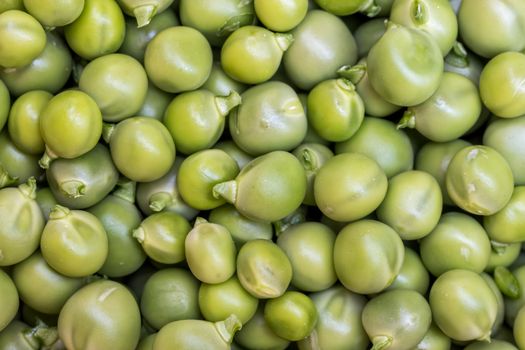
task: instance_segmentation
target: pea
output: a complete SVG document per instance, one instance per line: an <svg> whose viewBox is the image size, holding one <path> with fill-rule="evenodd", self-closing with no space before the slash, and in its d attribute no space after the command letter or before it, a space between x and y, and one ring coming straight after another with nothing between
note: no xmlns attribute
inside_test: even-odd
<svg viewBox="0 0 525 350"><path fill-rule="evenodd" d="M48 220L43 230L40 245L42 254L46 262L55 270L59 273L69 277L81 277L88 276L98 271L103 265L108 253L108 239L104 227L98 218L89 212L82 210L70 210L57 204L51 212Z"/></svg>
<svg viewBox="0 0 525 350"><path fill-rule="evenodd" d="M451 347L451 339L444 334L433 322L429 328L422 340L414 347L410 350L449 350Z"/></svg>
<svg viewBox="0 0 525 350"><path fill-rule="evenodd" d="M511 270L512 274L516 279L518 283L519 290L521 291L518 298L514 299L507 297L504 298L505 308L505 321L510 327L514 328L515 320L519 310L525 305L525 293L522 291L525 291L525 265L519 265Z"/></svg>
<svg viewBox="0 0 525 350"><path fill-rule="evenodd" d="M7 130L0 133L0 188L7 186L18 185L27 182L30 177L33 177L40 180L43 175L43 170L38 164L39 156L26 153L17 148L9 136Z"/></svg>
<svg viewBox="0 0 525 350"><path fill-rule="evenodd" d="M125 21L124 16L118 4L115 0L84 0L85 2L83 9L79 17L75 21L64 27L65 38L69 47L77 54L84 59L89 60L111 53L116 52L122 44L125 36Z"/></svg>
<svg viewBox="0 0 525 350"><path fill-rule="evenodd" d="M117 350L135 348L138 343L140 334L140 312L132 294L125 286L117 282L109 280L98 280L87 285L79 290L69 298L59 314L58 327L60 338L67 348L111 348Z"/></svg>
<svg viewBox="0 0 525 350"><path fill-rule="evenodd" d="M190 27L184 26L172 26L161 31L147 44L144 59L144 65L149 79L158 87L166 92L175 93L192 90L196 89L203 85L208 78L211 71L212 63L212 53L211 48L205 37L198 31Z"/></svg>
<svg viewBox="0 0 525 350"><path fill-rule="evenodd" d="M238 253L236 262L237 276L243 287L253 296L262 299L275 298L284 294L292 279L292 266L284 251L276 244L269 240L255 239L244 244L240 249Z"/></svg>
<svg viewBox="0 0 525 350"><path fill-rule="evenodd" d="M182 215L169 211L155 213L147 216L133 232L132 235L141 244L144 251L152 260L165 264L173 264L186 260L184 244L187 235L191 229L189 222Z"/></svg>
<svg viewBox="0 0 525 350"><path fill-rule="evenodd" d="M228 96L216 96L208 90L202 89L192 91L179 94L170 102L165 111L163 121L173 137L177 150L187 155L212 147L219 139L223 132L225 124L225 119L229 112L241 103L241 96L235 92L231 92Z"/></svg>
<svg viewBox="0 0 525 350"><path fill-rule="evenodd" d="M136 21L136 26L140 28L144 27L150 24L151 21L157 13L161 13L168 8L173 2L173 0L156 0L152 1L144 0L117 0L122 9L125 14L135 17Z"/></svg>
<svg viewBox="0 0 525 350"><path fill-rule="evenodd" d="M212 69L208 78L202 87L216 95L221 96L227 96L233 91L237 92L239 95L247 89L246 85L235 80L230 77L224 70L221 65L220 61L213 61Z"/></svg>
<svg viewBox="0 0 525 350"><path fill-rule="evenodd" d="M199 308L205 319L209 321L216 322L225 319L224 315L235 314L243 325L247 323L252 318L256 311L259 303L258 299L248 293L242 286L236 276L232 276L231 278L221 283L213 284L202 283L199 289Z"/></svg>
<svg viewBox="0 0 525 350"><path fill-rule="evenodd" d="M173 165L166 175L156 180L148 182L142 182L137 184L136 193L136 198L138 206L144 214L149 215L156 212L165 211L170 211L181 215L189 220L194 218L198 211L187 204L182 199L177 187L177 179L179 171L183 158L177 156Z"/></svg>
<svg viewBox="0 0 525 350"><path fill-rule="evenodd" d="M106 146L98 143L93 149L78 157L71 159L60 158L52 162L46 172L46 177L49 187L58 203L71 209L84 209L94 205L104 199L116 185L119 177L119 173L113 164L110 153Z"/></svg>
<svg viewBox="0 0 525 350"><path fill-rule="evenodd" d="M523 236L523 232L520 212L521 212L523 206L522 202L525 198L525 187L521 186L515 187L509 202L499 211L492 215L486 216L483 217L483 224L490 238L496 241L504 243L517 243L525 241L525 237Z"/></svg>
<svg viewBox="0 0 525 350"><path fill-rule="evenodd" d="M166 109L168 105L173 99L173 94L168 93L156 87L153 83L149 82L144 102L139 110L136 114L145 117L150 117L162 121L163 116Z"/></svg>
<svg viewBox="0 0 525 350"><path fill-rule="evenodd" d="M334 246L334 259L335 271L340 282L351 291L362 294L370 294L379 292L391 285L401 269L404 258L404 247L401 239L397 233L387 225L375 220L364 219L347 224L337 235Z"/></svg>
<svg viewBox="0 0 525 350"><path fill-rule="evenodd" d="M13 280L20 295L22 301L37 311L49 314L58 314L68 298L76 292L79 288L83 286L84 282L81 278L64 276L57 272L48 265L38 250L29 257L16 265L13 270ZM41 292L46 289L46 293Z"/></svg>
<svg viewBox="0 0 525 350"><path fill-rule="evenodd" d="M242 346L244 348L250 350L264 349L269 350L285 350L291 342L278 336L272 331L264 317L264 307L260 305L253 317L245 324L242 327L239 332L236 333L235 338L235 342Z"/></svg>
<svg viewBox="0 0 525 350"><path fill-rule="evenodd" d="M358 57L362 58L366 56L371 48L384 33L386 30L386 18L381 17L371 19L360 24L354 32L354 35L358 49Z"/></svg>
<svg viewBox="0 0 525 350"><path fill-rule="evenodd" d="M34 90L43 90L53 94L58 93L66 84L71 74L73 66L72 55L64 41L59 35L53 32L46 32L46 44L42 52L27 65L12 70L8 69L4 69L0 70L0 77L13 95L18 96Z"/></svg>
<svg viewBox="0 0 525 350"><path fill-rule="evenodd" d="M266 27L271 30L281 32L286 32L293 29L295 27L303 20L307 13L308 7L308 0L302 0L287 1L279 0L266 1L262 0L255 0L254 3L255 12L258 18L264 25Z"/></svg>
<svg viewBox="0 0 525 350"><path fill-rule="evenodd" d="M370 2L365 0L355 0L349 1L337 0L333 1L327 0L315 0L315 3L325 10L336 15L341 16L349 15L354 13L361 12L371 17L377 14L381 9L380 7L376 5L374 1Z"/></svg>
<svg viewBox="0 0 525 350"><path fill-rule="evenodd" d="M4 68L16 68L26 66L38 56L44 49L46 42L46 37L44 29L38 21L28 13L20 10L13 9L0 13L0 66Z"/></svg>
<svg viewBox="0 0 525 350"><path fill-rule="evenodd" d="M193 319L198 319L200 315L198 301L199 282L189 271L179 268L165 268L156 272L147 279L140 302L140 308L143 316L151 326L156 329L160 329L164 326L176 320Z"/></svg>
<svg viewBox="0 0 525 350"><path fill-rule="evenodd" d="M30 178L26 184L22 184L17 187L9 187L0 190L0 217L2 217L2 227L0 230L0 266L11 266L24 260L37 250L42 233L45 224L43 215L35 199L36 193L36 182L34 178Z"/></svg>
<svg viewBox="0 0 525 350"><path fill-rule="evenodd" d="M482 277L493 292L497 302L497 312L496 319L493 324L491 332L491 335L496 333L502 325L504 318L505 308L503 295L499 288L499 287L495 280L491 276L486 273L481 273L481 277Z"/></svg>
<svg viewBox="0 0 525 350"><path fill-rule="evenodd" d="M199 30L213 46L217 47L221 46L229 35L237 29L243 26L254 24L255 16L254 1L226 0L180 0L179 13L182 24Z"/></svg>
<svg viewBox="0 0 525 350"><path fill-rule="evenodd" d="M36 197L35 199L41 210L44 216L45 221L49 220L49 215L53 207L58 204L51 191L49 187L43 187L38 189L36 193Z"/></svg>
<svg viewBox="0 0 525 350"><path fill-rule="evenodd" d="M241 149L233 140L229 139L230 140L220 140L215 144L213 148L220 149L224 151L234 159L238 165L239 169L241 169L252 160L254 157L250 155Z"/></svg>
<svg viewBox="0 0 525 350"><path fill-rule="evenodd" d="M434 321L444 333L452 339L458 341L483 340L489 339L491 330L497 316L497 299L488 285L479 274L468 270L457 269L446 272L438 277L431 287L429 301Z"/></svg>
<svg viewBox="0 0 525 350"><path fill-rule="evenodd" d="M510 167L501 154L491 147L479 145L475 145L466 147L457 152L451 160L446 173L446 187L449 195L453 202L461 208L471 213L481 215L491 215L502 209L508 202L512 195L514 183L512 172Z"/></svg>
<svg viewBox="0 0 525 350"><path fill-rule="evenodd" d="M516 261L520 254L522 245L521 242L508 244L491 241L492 248L488 263L485 269L486 272L492 272L496 267L500 266L507 267L511 265Z"/></svg>
<svg viewBox="0 0 525 350"><path fill-rule="evenodd" d="M46 1L44 2L36 0L23 0L24 6L27 12L37 19L43 26L51 28L64 26L71 23L79 17L84 7L85 0L72 0L50 1Z"/></svg>
<svg viewBox="0 0 525 350"><path fill-rule="evenodd" d="M159 121L151 118L136 116L124 120L116 124L113 128L109 128L106 139L109 140L109 147L113 161L118 170L125 176L133 181L142 182L154 181L165 175L173 165L176 153L176 149L170 134L166 127Z"/></svg>
<svg viewBox="0 0 525 350"><path fill-rule="evenodd" d="M524 328L525 330L525 307L521 307L517 314L513 329L513 331L514 337L519 348L523 348L525 345Z"/></svg>
<svg viewBox="0 0 525 350"><path fill-rule="evenodd" d="M439 86L442 76L444 63L441 51L435 41L425 32L412 28L390 23L385 33L370 50L367 60L369 80L374 90L387 101L393 104L403 106L412 106L420 104L432 96ZM400 84L404 89L399 89Z"/></svg>
<svg viewBox="0 0 525 350"><path fill-rule="evenodd" d="M19 320L13 320L0 334L0 348L8 350L37 350L43 348L47 348L51 349L56 348L63 348L62 344L58 338L56 327L49 327L44 324L38 324L34 328Z"/></svg>
<svg viewBox="0 0 525 350"><path fill-rule="evenodd" d="M126 55L115 53L96 58L91 61L84 67L78 83L79 88L91 96L100 108L104 121L109 122L116 122L132 116L139 111L145 99L147 91L148 81L146 73L142 65L135 59Z"/></svg>
<svg viewBox="0 0 525 350"><path fill-rule="evenodd" d="M386 288L386 290L403 289L408 289L417 291L422 295L426 295L430 282L429 274L424 265L419 254L412 249L405 247L405 253L403 263L399 273L390 286Z"/></svg>
<svg viewBox="0 0 525 350"><path fill-rule="evenodd" d="M279 150L284 151L290 151L301 143L306 134L308 121L303 107L296 92L290 85L276 81L270 81L255 86L245 91L241 96L243 103L229 114L229 130L233 140L242 150L254 156Z"/></svg>
<svg viewBox="0 0 525 350"><path fill-rule="evenodd" d="M314 194L316 203L321 212L333 220L345 222L360 219L373 212L380 205L386 194L388 184L385 173L375 161L368 157L358 153L343 153L330 158L320 169L314 181ZM350 197L353 201L347 201Z"/></svg>
<svg viewBox="0 0 525 350"><path fill-rule="evenodd" d="M10 93L4 82L0 79L0 131L8 121L8 117L10 113L11 101Z"/></svg>
<svg viewBox="0 0 525 350"><path fill-rule="evenodd" d="M519 349L512 344L508 342L500 340L494 339L489 343L487 342L482 342L478 341L470 344L463 349L467 350L517 350Z"/></svg>
<svg viewBox="0 0 525 350"><path fill-rule="evenodd" d="M15 317L18 311L19 307L19 296L18 291L15 284L11 278L7 273L0 269L0 295L4 303L4 306L0 315L0 334L2 334L2 330L4 330L11 322Z"/></svg>
<svg viewBox="0 0 525 350"><path fill-rule="evenodd" d="M457 41L449 52L445 57L445 65L444 67L445 71L452 72L462 75L468 78L477 86L479 86L480 75L484 65L484 63L481 58L467 49L461 42Z"/></svg>
<svg viewBox="0 0 525 350"><path fill-rule="evenodd" d="M187 349L195 348L224 350L229 349L235 333L241 328L241 324L239 320L234 314L224 320L213 323L208 321L187 319L172 322L163 327L158 333L154 342L153 350L164 350Z"/></svg>
<svg viewBox="0 0 525 350"><path fill-rule="evenodd" d="M1 3L0 6L0 13L2 13L8 10L16 9L18 10L22 10L24 9L23 0L7 0Z"/></svg>
<svg viewBox="0 0 525 350"><path fill-rule="evenodd" d="M330 13L320 10L310 10L301 23L292 30L294 41L283 56L283 63L286 73L292 82L300 89L309 90L322 81L329 79L336 78L336 70L343 65L347 64L352 65L357 61L357 45L351 32L340 18ZM323 52L330 52L330 55L324 55Z"/></svg>

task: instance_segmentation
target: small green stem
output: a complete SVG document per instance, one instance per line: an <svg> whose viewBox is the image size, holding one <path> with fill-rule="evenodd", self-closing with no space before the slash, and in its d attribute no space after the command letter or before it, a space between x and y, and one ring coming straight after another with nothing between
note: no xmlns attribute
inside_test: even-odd
<svg viewBox="0 0 525 350"><path fill-rule="evenodd" d="M214 198L224 198L228 202L235 205L237 194L237 182L234 180L224 182L220 183L213 186L212 193Z"/></svg>
<svg viewBox="0 0 525 350"><path fill-rule="evenodd" d="M242 100L240 95L235 91L231 90L228 96L215 96L215 104L218 111L221 116L224 117L235 107L241 104Z"/></svg>
<svg viewBox="0 0 525 350"><path fill-rule="evenodd" d="M18 186L19 190L27 197L33 199L37 198L36 197L36 193L37 189L36 180L34 177L30 177L27 181L27 182Z"/></svg>
<svg viewBox="0 0 525 350"><path fill-rule="evenodd" d="M70 213L70 209L67 208L58 204L56 204L52 209L49 215L49 219L52 220L57 219L61 219L69 215Z"/></svg>
<svg viewBox="0 0 525 350"><path fill-rule="evenodd" d="M78 198L84 195L85 193L86 187L84 183L80 181L75 180L71 180L69 181L65 181L59 184L59 188L67 197L74 198Z"/></svg>
<svg viewBox="0 0 525 350"><path fill-rule="evenodd" d="M469 64L468 53L461 42L456 41L452 49L445 57L445 62L450 65L459 68L466 68Z"/></svg>
<svg viewBox="0 0 525 350"><path fill-rule="evenodd" d="M337 71L338 76L342 78L348 79L352 84L357 85L363 78L366 74L367 72L367 68L366 64L358 64L353 66L349 65L345 65L339 68Z"/></svg>
<svg viewBox="0 0 525 350"><path fill-rule="evenodd" d="M391 345L393 341L392 337L388 336L376 336L371 339L373 345L371 349L372 350L383 350L388 349Z"/></svg>
<svg viewBox="0 0 525 350"><path fill-rule="evenodd" d="M107 123L103 123L102 133L102 137L105 142L109 144L112 134L115 128L115 124Z"/></svg>
<svg viewBox="0 0 525 350"><path fill-rule="evenodd" d="M18 177L12 177L5 168L1 165L0 166L0 188L5 188L3 187L11 186L16 184L18 180Z"/></svg>
<svg viewBox="0 0 525 350"><path fill-rule="evenodd" d="M307 148L306 148L304 149L303 149L300 156L301 156L301 160L304 168L307 172L313 172L317 170L319 166L319 162L315 152Z"/></svg>
<svg viewBox="0 0 525 350"><path fill-rule="evenodd" d="M45 152L41 159L39 161L39 166L44 169L48 169L50 164L54 159L58 158L58 156L52 151L46 145Z"/></svg>
<svg viewBox="0 0 525 350"><path fill-rule="evenodd" d="M146 233L142 226L139 226L139 227L133 230L132 233L132 237L133 237L141 244L145 241L146 235Z"/></svg>
<svg viewBox="0 0 525 350"><path fill-rule="evenodd" d="M289 33L274 33L274 36L278 46L283 52L287 50L291 45L293 43L294 39L293 35Z"/></svg>
<svg viewBox="0 0 525 350"><path fill-rule="evenodd" d="M194 228L195 227L202 224L208 223L208 222L205 218L201 217L196 217L194 224Z"/></svg>
<svg viewBox="0 0 525 350"><path fill-rule="evenodd" d="M136 184L136 182L128 179L124 177L121 177L118 182L116 188L113 192L112 195L113 195L124 200L128 202L133 203L135 202Z"/></svg>
<svg viewBox="0 0 525 350"><path fill-rule="evenodd" d="M360 12L365 14L366 16L370 17L374 17L378 15L381 11L382 10L381 6L377 5L375 1L374 0L370 0L362 6Z"/></svg>
<svg viewBox="0 0 525 350"><path fill-rule="evenodd" d="M412 19L415 24L420 25L424 24L427 20L428 16L428 10L426 9L424 4L419 0L415 0L412 4Z"/></svg>
<svg viewBox="0 0 525 350"><path fill-rule="evenodd" d="M215 322L215 327L221 337L227 344L231 344L234 336L237 331L241 329L242 325L241 321L239 319L235 314L232 314L222 321Z"/></svg>
<svg viewBox="0 0 525 350"><path fill-rule="evenodd" d="M154 17L157 11L157 5L148 4L146 5L139 6L133 9L133 14L136 19L137 23L137 28L140 28L148 25L153 17Z"/></svg>
<svg viewBox="0 0 525 350"><path fill-rule="evenodd" d="M152 211L157 212L159 212L166 208L166 207L172 203L173 199L173 198L169 193L165 192L157 192L152 195L149 200L149 207Z"/></svg>
<svg viewBox="0 0 525 350"><path fill-rule="evenodd" d="M347 92L354 92L355 90L355 85L349 80L345 78L338 78L336 81L336 85L343 90Z"/></svg>
<svg viewBox="0 0 525 350"><path fill-rule="evenodd" d="M405 112L397 125L397 129L408 128L415 128L416 124L416 116L414 112L410 109L407 109Z"/></svg>
<svg viewBox="0 0 525 350"><path fill-rule="evenodd" d="M497 254L500 255L504 254L506 250L509 245L507 244L494 241L490 240L492 250Z"/></svg>

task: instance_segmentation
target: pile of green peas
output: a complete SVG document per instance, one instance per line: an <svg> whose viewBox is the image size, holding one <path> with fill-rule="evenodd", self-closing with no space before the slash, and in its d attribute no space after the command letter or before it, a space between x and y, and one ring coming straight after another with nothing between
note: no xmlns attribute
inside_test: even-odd
<svg viewBox="0 0 525 350"><path fill-rule="evenodd" d="M525 350L525 137L525 1L517 0L1 0L0 5L0 350L182 350L186 349L413 350Z"/></svg>

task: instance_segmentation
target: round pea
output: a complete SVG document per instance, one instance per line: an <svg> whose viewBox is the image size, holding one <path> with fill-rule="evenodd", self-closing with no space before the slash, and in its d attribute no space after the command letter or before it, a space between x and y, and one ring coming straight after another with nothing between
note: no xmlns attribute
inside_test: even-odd
<svg viewBox="0 0 525 350"><path fill-rule="evenodd" d="M375 2L371 2L364 0L353 0L349 1L341 0L315 0L315 3L325 10L336 15L341 16L350 15L358 12L362 12L366 14L371 17L378 13L381 9Z"/></svg>
<svg viewBox="0 0 525 350"><path fill-rule="evenodd" d="M465 350L518 350L518 348L512 344L506 341L496 339L492 339L490 342L478 341L475 342L470 344L463 349Z"/></svg>
<svg viewBox="0 0 525 350"><path fill-rule="evenodd" d="M423 263L419 254L412 249L405 247L405 253L403 263L399 273L390 286L385 289L387 290L402 289L408 289L417 291L422 295L426 295L430 284L429 274Z"/></svg>
<svg viewBox="0 0 525 350"><path fill-rule="evenodd" d="M517 243L525 241L524 230L525 221L521 222L523 217L522 211L525 210L525 186L516 186L509 201L500 211L499 211L491 215L483 217L483 224L490 238L498 242L507 243Z"/></svg>
<svg viewBox="0 0 525 350"><path fill-rule="evenodd" d="M229 95L233 90L239 94L245 91L247 87L246 85L235 80L228 76L222 67L220 61L213 61L212 69L208 78L202 87L216 95L221 96L225 96Z"/></svg>
<svg viewBox="0 0 525 350"><path fill-rule="evenodd" d="M9 324L15 317L18 311L19 305L19 296L18 291L13 281L9 275L0 268L0 295L3 301L4 305L0 314L0 332L6 328Z"/></svg>
<svg viewBox="0 0 525 350"><path fill-rule="evenodd" d="M449 350L451 347L451 339L447 336L433 323L432 323L427 332L423 338L412 350Z"/></svg>
<svg viewBox="0 0 525 350"><path fill-rule="evenodd" d="M23 0L24 6L27 12L37 19L43 26L51 28L64 26L71 23L79 17L84 7L85 0L58 0L60 1Z"/></svg>
<svg viewBox="0 0 525 350"><path fill-rule="evenodd" d="M173 94L168 93L158 88L152 83L148 83L148 87L146 95L144 102L139 110L136 114L145 117L150 117L162 121L163 116L166 109L169 104L173 98Z"/></svg>
<svg viewBox="0 0 525 350"><path fill-rule="evenodd" d="M308 7L308 0L295 0L291 1L281 0L254 0L254 4L255 12L258 18L268 29L279 32L286 32L292 29L296 26L303 20L307 13Z"/></svg>
<svg viewBox="0 0 525 350"><path fill-rule="evenodd" d="M10 113L11 103L10 93L4 82L0 79L0 130L3 128L7 121L8 122L9 122L8 118Z"/></svg>
<svg viewBox="0 0 525 350"><path fill-rule="evenodd" d="M39 156L27 153L20 150L13 142L9 136L7 130L3 130L0 134L0 188L8 186L18 185L27 182L31 176L39 180L43 177L43 169L40 167L38 162Z"/></svg>

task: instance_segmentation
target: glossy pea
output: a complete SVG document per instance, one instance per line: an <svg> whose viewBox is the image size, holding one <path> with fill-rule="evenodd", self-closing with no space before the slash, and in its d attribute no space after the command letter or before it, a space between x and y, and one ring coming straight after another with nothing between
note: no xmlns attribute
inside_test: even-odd
<svg viewBox="0 0 525 350"><path fill-rule="evenodd" d="M153 83L150 82L149 81L145 99L140 109L136 114L145 117L150 117L162 121L163 116L166 109L168 105L173 99L173 95L162 90L156 87Z"/></svg>
<svg viewBox="0 0 525 350"><path fill-rule="evenodd" d="M366 56L370 49L375 43L384 33L386 30L386 18L381 17L371 19L360 24L354 32L354 36L357 44L358 50L358 56L361 58Z"/></svg>
<svg viewBox="0 0 525 350"><path fill-rule="evenodd" d="M233 158L236 162L240 170L254 158L254 157L250 155L246 152L241 149L234 141L230 139L220 140L214 145L214 148L223 150Z"/></svg>
<svg viewBox="0 0 525 350"><path fill-rule="evenodd" d="M518 350L518 348L512 344L506 341L496 339L492 339L490 343L486 342L482 342L478 341L470 344L463 349L465 350Z"/></svg>
<svg viewBox="0 0 525 350"><path fill-rule="evenodd" d="M7 273L0 269L0 295L5 302L5 306L0 314L0 332L6 328L11 322L15 317L18 311L19 305L19 296L18 291L11 277Z"/></svg>
<svg viewBox="0 0 525 350"><path fill-rule="evenodd" d="M399 273L390 286L385 289L387 290L402 289L408 289L417 291L422 295L426 295L430 284L429 274L424 265L419 254L412 249L405 247L405 253L403 263Z"/></svg>
<svg viewBox="0 0 525 350"><path fill-rule="evenodd" d="M19 9L17 10L22 10L24 9L23 0L5 0L0 6L0 13L4 12L8 10Z"/></svg>
<svg viewBox="0 0 525 350"><path fill-rule="evenodd" d="M43 169L39 168L38 161L39 156L26 153L20 150L13 142L9 136L7 130L0 133L0 188L7 186L18 185L27 181L31 177L41 180L43 173Z"/></svg>
<svg viewBox="0 0 525 350"><path fill-rule="evenodd" d="M308 7L308 0L302 0L287 1L279 0L266 1L262 0L255 0L254 3L255 12L259 20L270 30L281 32L286 32L292 29L296 26L303 20L307 13Z"/></svg>
<svg viewBox="0 0 525 350"><path fill-rule="evenodd" d="M518 186L514 188L511 198L508 203L499 211L491 215L483 217L483 224L490 238L498 242L507 243L519 243L525 241L525 236L523 236L523 228L525 228L525 222L522 222L522 211L525 210L525 187L521 186Z"/></svg>
<svg viewBox="0 0 525 350"><path fill-rule="evenodd" d="M499 266L508 267L514 263L518 258L520 254L522 246L522 242L507 244L491 241L492 248L488 263L485 269L486 272L492 272L495 268Z"/></svg>
<svg viewBox="0 0 525 350"><path fill-rule="evenodd" d="M122 9L125 14L135 17L136 21L136 27L141 28L147 26L156 15L161 13L170 7L174 0L156 0L152 1L142 0L117 0Z"/></svg>
<svg viewBox="0 0 525 350"><path fill-rule="evenodd" d="M332 1L328 0L315 0L315 3L325 10L336 15L341 16L350 15L358 12L362 12L366 14L370 17L372 17L378 13L382 9L374 3L376 2L369 2L365 0L353 0L349 1L339 0Z"/></svg>
<svg viewBox="0 0 525 350"><path fill-rule="evenodd" d="M84 0L70 0L52 1L24 0L23 3L26 11L34 17L44 26L49 28L60 27L69 24L79 17L84 7Z"/></svg>
<svg viewBox="0 0 525 350"><path fill-rule="evenodd" d="M451 347L451 342L450 338L445 335L433 322L429 328L422 340L414 347L410 350L449 350Z"/></svg>
<svg viewBox="0 0 525 350"><path fill-rule="evenodd" d="M291 342L278 336L272 331L264 317L264 307L260 305L253 317L245 324L244 324L240 330L235 336L235 342L243 347L243 348L251 350L261 349L282 350L286 349Z"/></svg>
<svg viewBox="0 0 525 350"><path fill-rule="evenodd" d="M221 96L226 96L232 92L230 91L234 91L240 94L246 90L247 86L244 84L235 80L228 76L222 67L220 61L213 61L212 69L208 78L202 87L216 95Z"/></svg>

